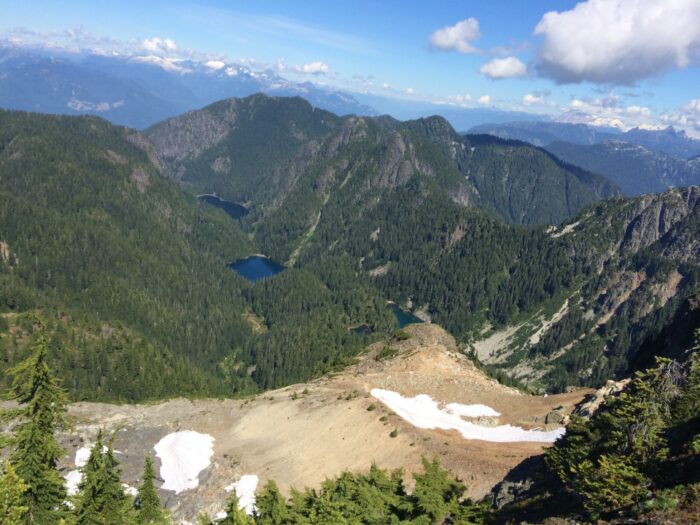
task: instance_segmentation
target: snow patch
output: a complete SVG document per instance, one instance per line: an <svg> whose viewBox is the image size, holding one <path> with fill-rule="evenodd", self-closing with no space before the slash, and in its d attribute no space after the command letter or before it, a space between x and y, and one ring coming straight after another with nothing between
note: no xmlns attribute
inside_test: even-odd
<svg viewBox="0 0 700 525"><path fill-rule="evenodd" d="M154 447L156 454L161 460L160 474L164 481L161 488L173 491L177 494L185 490L196 488L199 482L198 477L199 473L210 465L210 460L213 453L213 446L214 438L209 435L187 430L169 434L162 438Z"/></svg>
<svg viewBox="0 0 700 525"><path fill-rule="evenodd" d="M123 483L122 482L122 486L125 494L135 497L138 496L138 489L127 484Z"/></svg>
<svg viewBox="0 0 700 525"><path fill-rule="evenodd" d="M477 413L486 411L482 409L473 409L474 405L465 405L451 404L441 410L436 402L429 395L422 394L412 398L406 398L395 392L375 388L371 391L371 395L386 405L398 415L416 427L426 429L458 430L464 438L494 442L553 442L565 433L565 429L561 428L551 431L527 430L512 425L490 426L484 426L468 422L462 419L463 412ZM482 405L475 406L494 410Z"/></svg>
<svg viewBox="0 0 700 525"><path fill-rule="evenodd" d="M74 462L75 466L79 468L86 465L90 455L92 446L85 446L80 448L76 452Z"/></svg>
<svg viewBox="0 0 700 525"><path fill-rule="evenodd" d="M485 417L497 417L501 414L492 408L485 405L479 404L465 405L457 403L450 403L445 406L445 410L453 415L472 418Z"/></svg>
<svg viewBox="0 0 700 525"><path fill-rule="evenodd" d="M78 493L78 486L82 480L82 473L77 469L68 472L64 478L66 481L66 488L68 496L72 496Z"/></svg>
<svg viewBox="0 0 700 525"><path fill-rule="evenodd" d="M249 515L253 515L255 509L255 492L258 482L258 476L253 474L248 474L242 476L238 481L224 488L225 492L231 492L235 490L239 500L238 504L239 508L244 510Z"/></svg>

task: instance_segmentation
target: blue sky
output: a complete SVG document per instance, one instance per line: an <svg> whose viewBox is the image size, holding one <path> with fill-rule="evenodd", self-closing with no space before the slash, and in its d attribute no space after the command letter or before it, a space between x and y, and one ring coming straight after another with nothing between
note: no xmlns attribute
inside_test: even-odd
<svg viewBox="0 0 700 525"><path fill-rule="evenodd" d="M700 69L698 63L700 44L700 0L589 0L579 3L561 0L459 1L376 0L320 1L139 1L103 2L98 0L65 2L26 0L20 3L1 0L0 34L17 35L17 27L32 31L34 38L59 39L62 31L79 28L84 32L76 38L98 46L120 47L136 53L146 40L157 43L169 38L174 46L161 46L156 52L181 57L189 55L239 62L244 60L256 67L274 67L285 77L394 97L433 101L468 107L486 106L556 115L570 110L588 116L598 124L658 126L672 124L700 134ZM109 37L113 42L94 43L97 39Z"/></svg>

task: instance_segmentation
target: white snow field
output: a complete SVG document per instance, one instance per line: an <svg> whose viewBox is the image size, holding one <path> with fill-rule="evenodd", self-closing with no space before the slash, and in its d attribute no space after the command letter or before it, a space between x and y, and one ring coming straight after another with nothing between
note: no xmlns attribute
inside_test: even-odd
<svg viewBox="0 0 700 525"><path fill-rule="evenodd" d="M86 446L80 448L76 451L74 463L77 468L68 472L64 477L66 483L67 495L72 496L78 492L78 486L82 480L83 476L81 469L86 465L90 455L92 447L91 443L87 443ZM125 493L132 496L136 496L138 494L138 490L126 484L121 484L124 488ZM103 445L103 453L109 451L107 447ZM122 452L116 451L113 452L119 454Z"/></svg>
<svg viewBox="0 0 700 525"><path fill-rule="evenodd" d="M125 494L135 497L138 496L138 489L127 484L123 483L122 482L122 486Z"/></svg>
<svg viewBox="0 0 700 525"><path fill-rule="evenodd" d="M210 435L187 430L169 434L162 438L154 447L156 454L161 460L160 474L164 481L161 488L173 491L177 494L186 490L196 488L199 482L198 477L200 472L209 466L213 451L214 438Z"/></svg>
<svg viewBox="0 0 700 525"><path fill-rule="evenodd" d="M89 458L91 452L92 446L89 442L85 446L80 448L76 451L74 463L77 468L68 472L64 477L66 481L66 488L69 496L75 495L78 491L78 486L82 479L82 474L79 469L85 466ZM105 446L104 450L107 450Z"/></svg>
<svg viewBox="0 0 700 525"><path fill-rule="evenodd" d="M85 446L80 448L76 452L74 462L75 466L79 468L85 466L89 458L91 452L92 446L89 444Z"/></svg>
<svg viewBox="0 0 700 525"><path fill-rule="evenodd" d="M461 416L478 417L472 414L487 415L499 414L494 410L483 405L466 405L450 404L443 409L439 408L438 403L425 393L412 398L407 398L398 393L375 388L371 391L371 395L380 401L402 418L416 427L426 429L453 429L459 431L465 439L480 440L494 442L553 442L564 433L566 429L562 428L550 431L526 430L520 427L510 425L492 426L483 426L463 420Z"/></svg>
<svg viewBox="0 0 700 525"><path fill-rule="evenodd" d="M78 493L78 486L82 479L82 473L78 470L71 470L66 474L64 478L66 481L66 488L68 496L72 496Z"/></svg>
<svg viewBox="0 0 700 525"><path fill-rule="evenodd" d="M479 404L465 405L457 403L450 403L445 406L445 410L453 415L473 418L484 417L497 417L501 414L492 408L485 405Z"/></svg>
<svg viewBox="0 0 700 525"><path fill-rule="evenodd" d="M239 508L244 510L248 515L252 515L255 510L255 492L258 482L258 475L248 474L242 476L238 481L224 488L225 492L231 492L235 490L239 500L238 504Z"/></svg>

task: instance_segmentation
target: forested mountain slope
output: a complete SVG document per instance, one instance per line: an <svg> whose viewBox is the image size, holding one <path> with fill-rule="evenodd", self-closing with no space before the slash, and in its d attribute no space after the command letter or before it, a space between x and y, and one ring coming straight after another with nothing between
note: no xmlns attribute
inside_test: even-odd
<svg viewBox="0 0 700 525"><path fill-rule="evenodd" d="M55 117L6 111L0 114L0 304L3 357L10 364L23 357L27 338L37 327L36 315L67 351L54 357L72 395L94 399L138 399L176 394L224 394L257 387L253 380L265 385L288 382L334 366L367 342L348 328L365 322L387 331L394 324L380 295L369 286L342 287L330 292L319 278L299 270L291 271L271 287L253 287L226 267L230 261L256 252L254 244L223 212L209 208L182 192L172 180L160 173L159 163L149 142L135 131L113 126L98 118ZM294 297L282 319L265 320L267 311L257 311L263 321L264 334L256 334L247 318L253 304L278 304L277 298ZM276 360L274 379L263 363L254 367L263 358ZM342 267L336 267L334 281L342 282ZM300 288L312 296L307 302L297 292ZM293 358L280 359L285 352Z"/></svg>
<svg viewBox="0 0 700 525"><path fill-rule="evenodd" d="M524 378L541 378L546 385L560 389L572 384L597 385L614 376L623 376L642 366L649 366L655 354L673 355L683 340L688 339L697 315L700 280L700 188L693 187L630 199L613 199L590 208L560 229L551 233L581 270L560 307L525 319L516 329L492 335L491 342L499 340L498 349L484 341L475 345L481 359Z"/></svg>
<svg viewBox="0 0 700 525"><path fill-rule="evenodd" d="M389 118L338 118L305 108L301 101L257 97L231 101L160 124L148 131L174 175L204 191L212 185L226 198L247 202L252 212L242 222L267 254L321 274L341 260L360 275L368 276L384 296L423 313L465 341L479 340L504 326L518 326L495 356L492 350L478 352L485 361L513 375L549 387L561 388L572 383L598 384L611 376L629 372L644 341L670 320L697 286L697 187L634 200L611 199L586 209L561 228L527 227L506 224L555 223L602 196L616 195L616 187L602 178L565 164L535 147L485 136L457 136L445 121L437 117L401 123ZM284 145L272 150L282 161L246 156L235 138L259 132L262 125L250 116L273 108L278 118L274 137ZM227 109L231 130L208 148L186 137L193 120L221 121L222 109ZM638 328L633 341L615 339L626 332L614 323L625 323ZM625 281L644 274L644 284L627 291ZM183 137L178 148L169 148L168 137ZM674 251L657 253L661 246L675 246ZM236 171L237 159L243 159L241 169Z"/></svg>
<svg viewBox="0 0 700 525"><path fill-rule="evenodd" d="M251 252L252 246L243 233L229 226L222 215L208 211L162 176L149 158L149 144L135 132L113 126L98 118L47 117L33 114L2 112L0 116L0 232L5 252L0 265L0 302L3 310L17 314L41 308L60 313L73 322L61 323L65 338L74 342L71 355L62 355L62 371L72 375L77 391L114 387L114 374L129 375L115 381L132 383L130 394L136 395L199 390L210 380L204 366L193 366L209 362L225 348L242 340L249 329L235 312L244 310L240 283L226 274L225 261ZM2 344L11 356L18 347L17 338L3 337ZM18 335L23 325L30 331L32 322L15 322ZM213 289L225 300L209 299ZM170 373L163 361L176 369ZM199 321L208 318L207 326Z"/></svg>
<svg viewBox="0 0 700 525"><path fill-rule="evenodd" d="M485 137L461 137L440 116L401 123L388 117L339 117L313 108L301 99L283 99L256 95L245 99L230 99L158 124L147 131L172 175L197 191L216 191L225 198L250 204L252 212L247 221L261 232L259 238L270 239L283 220L287 243L299 239L316 221L329 198L351 193L356 207L368 209L381 193L392 191L415 179L430 181L433 192L447 195L452 201L481 208L508 222L519 224L556 224L603 197L619 194L619 190L605 179L562 164L543 151L522 143L510 143ZM288 258L294 249L293 242L277 252L277 257Z"/></svg>
<svg viewBox="0 0 700 525"><path fill-rule="evenodd" d="M490 336L504 327L521 327L500 353L478 352L484 362L548 389L575 383L596 384L633 367L644 343L675 318L697 285L698 189L676 190L654 197L607 200L584 209L585 204L618 190L604 179L564 164L539 148L482 136L459 137L440 117L400 123L389 118L341 118L310 107L305 101L254 96L244 100L228 100L148 130L155 145L138 133L94 118L52 117L22 113L0 113L0 284L0 342L8 365L20 359L39 321L48 327L62 353L54 357L56 367L75 398L136 400L178 394L235 394L297 382L343 366L371 340L385 337L397 326L385 302L391 299L442 325L466 344ZM228 262L260 251L288 265L277 277L251 284L227 269ZM197 192L216 190L224 197L245 203L252 211L239 222L185 194L171 178ZM561 227L528 225L560 221L582 207L581 213ZM626 341L621 323L634 327L634 337Z"/></svg>

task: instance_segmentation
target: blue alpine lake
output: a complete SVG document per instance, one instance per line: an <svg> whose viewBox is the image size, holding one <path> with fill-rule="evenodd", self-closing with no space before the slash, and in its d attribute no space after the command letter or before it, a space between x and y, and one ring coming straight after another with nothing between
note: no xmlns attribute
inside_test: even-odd
<svg viewBox="0 0 700 525"><path fill-rule="evenodd" d="M239 219L248 214L249 210L243 206L239 204L221 199L215 195L200 195L199 199L206 203L221 209L234 219Z"/></svg>
<svg viewBox="0 0 700 525"><path fill-rule="evenodd" d="M230 264L229 267L243 277L252 282L255 282L261 279L276 275L283 271L285 267L271 259L259 255L255 255L250 257L236 261Z"/></svg>
<svg viewBox="0 0 700 525"><path fill-rule="evenodd" d="M400 328L402 328L409 324L416 324L424 322L420 318L402 309L395 303L391 302L389 306L394 314Z"/></svg>

